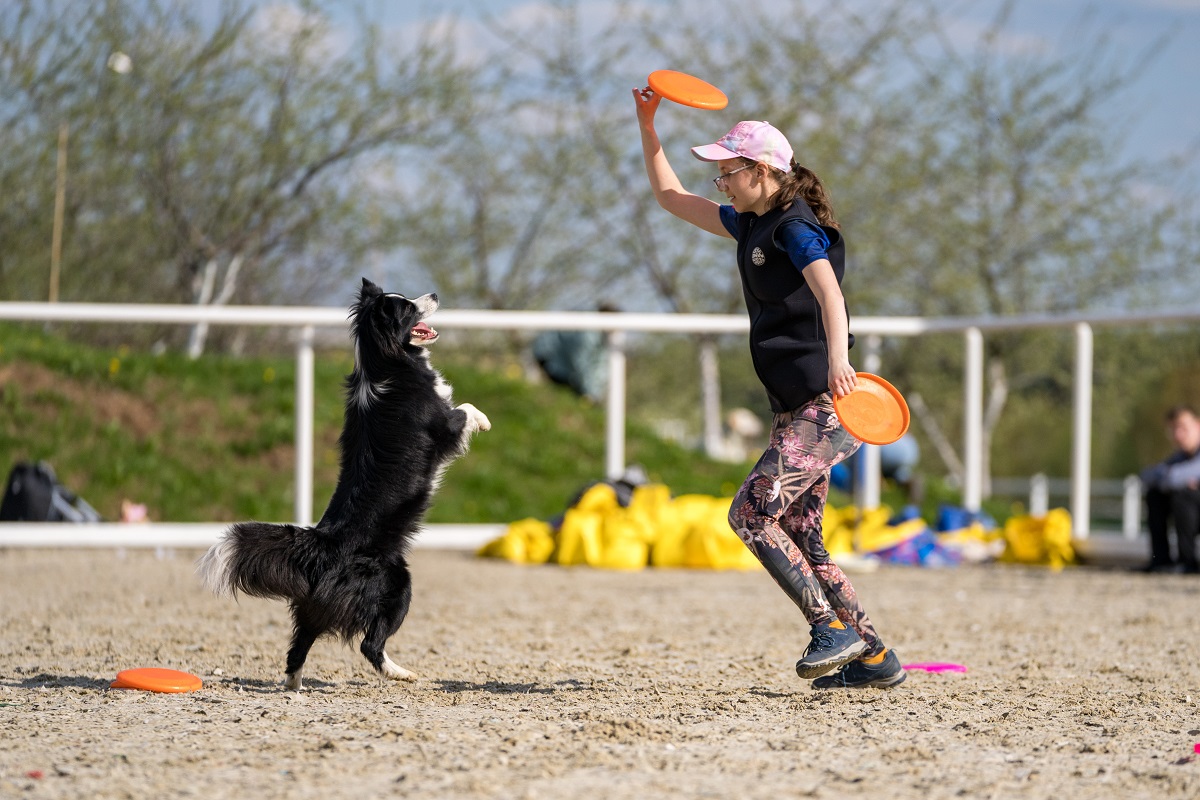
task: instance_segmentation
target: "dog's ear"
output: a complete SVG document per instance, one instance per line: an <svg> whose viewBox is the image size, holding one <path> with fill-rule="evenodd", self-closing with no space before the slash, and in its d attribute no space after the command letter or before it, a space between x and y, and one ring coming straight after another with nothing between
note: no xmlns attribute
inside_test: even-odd
<svg viewBox="0 0 1200 800"><path fill-rule="evenodd" d="M362 281L362 286L360 290L360 297L364 299L372 298L380 295L383 293L379 286L375 284L367 278L363 276Z"/></svg>

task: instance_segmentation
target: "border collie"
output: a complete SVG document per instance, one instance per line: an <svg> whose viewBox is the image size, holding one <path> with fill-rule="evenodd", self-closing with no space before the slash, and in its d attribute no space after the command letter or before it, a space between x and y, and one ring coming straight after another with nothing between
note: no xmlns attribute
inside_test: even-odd
<svg viewBox="0 0 1200 800"><path fill-rule="evenodd" d="M286 663L286 688L300 691L305 660L316 638L327 633L340 634L347 642L362 635L360 650L378 673L391 679L414 680L416 675L392 662L384 650L385 642L399 629L409 609L412 591L406 555L447 465L466 452L472 433L490 429L489 419L471 404L452 405L451 388L429 362L427 348L439 334L422 320L439 308L435 293L412 299L384 291L364 277L357 301L351 308L351 332L355 347L355 367L346 380L345 422L340 439L341 458L338 484L323 516L315 527L249 522L233 524L199 561L197 570L206 586L219 595L245 594L288 601L294 628Z"/></svg>

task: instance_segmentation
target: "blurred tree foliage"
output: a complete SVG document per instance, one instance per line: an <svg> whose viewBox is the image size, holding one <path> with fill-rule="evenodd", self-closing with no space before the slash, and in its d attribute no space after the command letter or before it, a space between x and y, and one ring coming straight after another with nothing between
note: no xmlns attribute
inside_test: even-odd
<svg viewBox="0 0 1200 800"><path fill-rule="evenodd" d="M686 185L713 197L711 166L691 159L687 146L715 140L740 118L766 118L788 134L800 160L828 185L849 244L847 289L852 315L998 315L1146 309L1195 303L1200 225L1192 159L1165 153L1157 162L1123 157L1124 132L1112 122L1151 53L1127 53L1086 18L1055 48L1021 47L1006 32L1013 3L1000 0L994 22L970 40L952 35L952 19L938 3L900 0L815 6L802 0L743 3L731 25L727 5L708 0L656 4L553 2L475 26L447 19L416 32L388 30L331 2L198 4L177 0L107 0L95 3L11 0L0 7L0 300L45 298L50 250L57 132L65 122L70 129L62 294L65 300L258 303L345 302L349 278L362 272L410 291L437 289L452 307L592 309L605 300L627 310L739 312L743 305L729 243L697 232L656 207L643 175L630 90L663 66L700 74L728 91L731 106L718 114L665 103L657 121L668 155ZM1064 473L1068 459L1072 342L1066 329L987 335L988 439L996 474ZM1095 470L1116 475L1161 452L1161 410L1175 401L1200 402L1188 377L1199 359L1194 328L1097 330ZM931 425L957 447L961 437L962 337L939 335L884 342L884 373L902 388L926 399ZM679 345L647 348L665 374L678 375ZM127 75L105 67L117 51L133 59ZM671 392L689 396L691 382L672 378ZM523 345L521 337L500 337L508 349ZM939 469L926 440L927 467Z"/></svg>

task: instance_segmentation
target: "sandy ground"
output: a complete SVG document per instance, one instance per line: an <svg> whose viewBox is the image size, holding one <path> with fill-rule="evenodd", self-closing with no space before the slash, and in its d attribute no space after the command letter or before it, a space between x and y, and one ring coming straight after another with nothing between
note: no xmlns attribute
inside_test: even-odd
<svg viewBox="0 0 1200 800"><path fill-rule="evenodd" d="M279 684L289 623L282 604L250 598L237 603L207 595L192 576L194 552L8 551L0 554L0 797L206 798L415 796L444 798L665 797L1098 798L1194 798L1200 795L1200 628L1200 579L1075 569L1062 573L1011 567L973 567L939 571L895 567L853 577L879 629L905 662L946 661L968 665L967 675L915 672L897 689L816 693L791 670L808 639L804 621L763 573L652 571L631 574L553 567L522 567L453 552L416 551L414 611L388 648L394 660L422 675L413 685L377 680L353 647L322 639L310 655L304 694L289 693ZM178 696L107 688L118 670L139 665L183 669L204 677L203 690Z"/></svg>

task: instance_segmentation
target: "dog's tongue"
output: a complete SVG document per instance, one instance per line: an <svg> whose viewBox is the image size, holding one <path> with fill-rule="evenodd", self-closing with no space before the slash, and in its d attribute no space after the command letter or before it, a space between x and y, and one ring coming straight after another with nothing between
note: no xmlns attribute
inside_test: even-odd
<svg viewBox="0 0 1200 800"><path fill-rule="evenodd" d="M413 334L421 338L429 338L437 334L436 332L424 322L418 322L413 329Z"/></svg>

